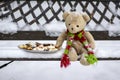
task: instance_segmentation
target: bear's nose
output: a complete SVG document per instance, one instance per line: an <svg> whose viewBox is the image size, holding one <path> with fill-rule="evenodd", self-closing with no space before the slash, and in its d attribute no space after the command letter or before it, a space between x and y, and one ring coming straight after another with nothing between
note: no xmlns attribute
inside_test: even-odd
<svg viewBox="0 0 120 80"><path fill-rule="evenodd" d="M73 30L73 28L70 29Z"/></svg>

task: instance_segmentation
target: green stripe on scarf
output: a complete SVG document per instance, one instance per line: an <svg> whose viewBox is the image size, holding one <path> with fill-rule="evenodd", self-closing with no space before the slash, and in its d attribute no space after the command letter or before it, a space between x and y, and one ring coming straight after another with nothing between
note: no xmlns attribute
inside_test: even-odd
<svg viewBox="0 0 120 80"><path fill-rule="evenodd" d="M73 44L71 43L73 42L69 41L68 40L67 45L71 45L70 46Z"/></svg>
<svg viewBox="0 0 120 80"><path fill-rule="evenodd" d="M69 52L69 50L67 49L65 49L64 54L68 54Z"/></svg>
<svg viewBox="0 0 120 80"><path fill-rule="evenodd" d="M68 36L74 37L74 34L69 32L68 31Z"/></svg>
<svg viewBox="0 0 120 80"><path fill-rule="evenodd" d="M79 33L78 36L80 38L82 38L83 34L82 36L82 33Z"/></svg>

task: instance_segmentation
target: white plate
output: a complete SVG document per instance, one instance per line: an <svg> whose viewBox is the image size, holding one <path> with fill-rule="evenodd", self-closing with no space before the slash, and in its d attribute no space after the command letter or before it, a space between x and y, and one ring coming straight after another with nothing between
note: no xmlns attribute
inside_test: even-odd
<svg viewBox="0 0 120 80"><path fill-rule="evenodd" d="M22 49L23 51L26 51L26 52L31 52L31 53L54 53L58 51L61 49L53 50L53 51L42 51L42 50L26 50L26 49ZM20 48L21 49L21 48Z"/></svg>
<svg viewBox="0 0 120 80"><path fill-rule="evenodd" d="M22 50L27 52L31 52L31 53L54 53L60 50L60 49L56 49L51 51L45 51L45 50L27 50L28 49L20 48L20 45L23 45L23 44L18 45L18 48L20 48ZM50 44L50 43L46 43L46 44ZM44 43L45 44L45 43Z"/></svg>

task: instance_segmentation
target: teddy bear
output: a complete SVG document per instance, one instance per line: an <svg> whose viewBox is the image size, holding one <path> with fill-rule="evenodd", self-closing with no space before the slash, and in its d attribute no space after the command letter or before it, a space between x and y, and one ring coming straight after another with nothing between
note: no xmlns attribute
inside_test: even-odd
<svg viewBox="0 0 120 80"><path fill-rule="evenodd" d="M83 65L88 65L93 64L97 62L97 59L95 55L94 56L94 52L93 50L95 47L95 41L93 37L89 31L86 31L84 30L86 25L89 20L90 22L90 17L86 14L85 13L81 14L83 13L73 12L64 12L62 16L63 16L63 18L65 21L65 23L67 30L61 33L61 34L57 39L55 47L57 48L61 48L62 45L65 39L66 40L67 38L66 44L67 42L65 50L61 58L61 67L68 67L66 66L70 65L70 61L78 61L76 60L80 59L80 63Z"/></svg>

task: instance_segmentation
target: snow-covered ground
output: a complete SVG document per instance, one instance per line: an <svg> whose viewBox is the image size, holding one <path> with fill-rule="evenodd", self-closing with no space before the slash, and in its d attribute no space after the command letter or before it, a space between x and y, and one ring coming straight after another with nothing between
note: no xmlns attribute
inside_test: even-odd
<svg viewBox="0 0 120 80"><path fill-rule="evenodd" d="M120 78L119 73L120 75L120 68L119 70L120 65L120 61L99 61L96 65L88 66L81 66L83 65L79 64L79 61L73 62L72 61L72 65L69 66L69 67L65 69L66 68L60 68L59 63L61 62L57 61L16 61L10 64L6 67L2 69L0 69L0 80L119 80Z"/></svg>

